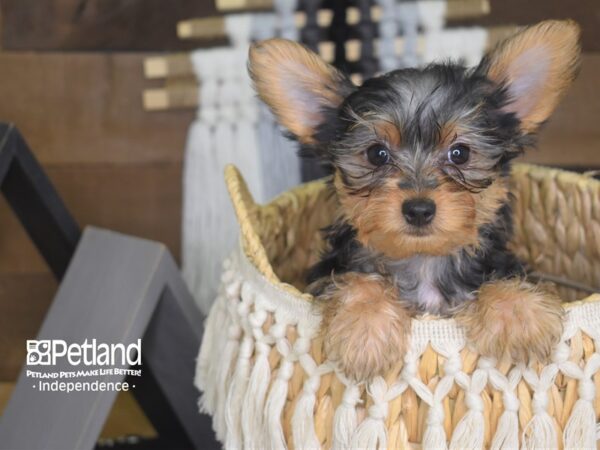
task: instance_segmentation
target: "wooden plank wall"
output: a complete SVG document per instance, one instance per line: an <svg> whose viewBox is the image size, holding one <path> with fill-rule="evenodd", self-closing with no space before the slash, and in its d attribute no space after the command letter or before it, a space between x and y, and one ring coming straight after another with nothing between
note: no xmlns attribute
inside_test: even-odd
<svg viewBox="0 0 600 450"><path fill-rule="evenodd" d="M210 42L202 43L178 39L175 31L177 21L198 17L217 15L214 0L0 0L3 18L2 37L2 47L7 50L68 50L73 51L91 50L164 51L190 49L202 45L215 44ZM581 24L583 29L582 40L586 51L600 51L600 3L596 0L490 0L491 14L485 17L454 22L453 25L504 25L509 24L526 25L542 20L571 18Z"/></svg>
<svg viewBox="0 0 600 450"><path fill-rule="evenodd" d="M594 0L490 0L491 14L480 18L454 22L452 25L469 25L473 24L487 26L513 24L523 26L550 19L572 19L579 23L582 29L582 43L585 52L595 52L600 51L600 2Z"/></svg>
<svg viewBox="0 0 600 450"><path fill-rule="evenodd" d="M181 169L187 129L194 116L194 111L148 113L142 109L141 94L144 84L142 65L146 53L56 53L0 52L0 120L14 122L23 134L80 225L92 224L164 242L178 259L181 211ZM2 198L0 205L0 354L6 355L0 367L0 380L14 379L25 354L25 338L34 336L55 289L56 285L43 261Z"/></svg>
<svg viewBox="0 0 600 450"><path fill-rule="evenodd" d="M84 50L153 51L183 49L191 49L197 47L197 43L179 40L176 34L176 22L190 18L208 16L217 14L214 0L2 0L1 5L3 18L2 43L4 49L13 50L63 50L80 51Z"/></svg>

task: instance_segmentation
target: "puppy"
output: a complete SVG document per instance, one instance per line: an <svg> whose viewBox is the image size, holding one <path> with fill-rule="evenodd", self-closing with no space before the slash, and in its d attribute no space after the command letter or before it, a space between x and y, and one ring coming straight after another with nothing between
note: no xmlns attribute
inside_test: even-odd
<svg viewBox="0 0 600 450"><path fill-rule="evenodd" d="M334 168L332 185L339 200L339 219L325 231L328 249L310 273L311 289L323 311L323 329L326 351L347 375L359 381L383 374L405 354L410 336L411 316L421 313L455 316L465 328L470 341L480 354L498 358L508 355L515 361L546 360L562 333L562 311L559 298L527 282L525 269L507 247L512 231L509 179L511 160L533 145L540 126L548 119L576 74L579 56L579 28L573 21L548 21L526 28L497 47L472 70L456 64L433 64L421 69L401 69L368 80L360 87L353 85L349 78L298 43L277 39L260 42L250 48L249 70L257 92L282 124L301 144Z"/></svg>

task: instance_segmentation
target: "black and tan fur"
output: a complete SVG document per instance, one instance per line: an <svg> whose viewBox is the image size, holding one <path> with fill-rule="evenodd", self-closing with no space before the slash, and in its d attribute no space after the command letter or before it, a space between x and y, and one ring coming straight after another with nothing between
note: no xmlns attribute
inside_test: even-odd
<svg viewBox="0 0 600 450"><path fill-rule="evenodd" d="M340 203L339 218L325 233L330 247L310 273L311 288L325 312L323 328L326 347L349 375L362 380L384 372L406 348L411 314L422 312L456 316L465 326L479 352L499 357L508 352L515 360L546 359L562 330L559 299L525 282L526 269L506 247L512 233L511 198L508 182L511 160L533 145L538 128L547 120L577 72L579 28L571 21L547 21L523 30L486 56L477 68L470 69L454 64L434 64L421 69L401 69L369 80L359 87L298 43L277 39L261 42L251 47L249 69L259 95L271 108L282 125L310 151L335 169L332 184ZM415 198L435 205L434 217L426 225L414 226L407 218L402 206ZM458 148L469 156L466 162L459 164L450 159L449 151ZM383 149L387 162L375 164L368 154Z"/></svg>

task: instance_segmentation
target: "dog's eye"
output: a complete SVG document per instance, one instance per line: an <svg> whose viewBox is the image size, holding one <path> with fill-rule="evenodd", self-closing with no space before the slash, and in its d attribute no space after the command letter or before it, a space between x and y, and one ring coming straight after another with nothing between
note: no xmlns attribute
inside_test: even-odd
<svg viewBox="0 0 600 450"><path fill-rule="evenodd" d="M448 157L449 161L455 164L460 165L465 163L469 160L470 150L467 145L458 143L453 145L448 152Z"/></svg>
<svg viewBox="0 0 600 450"><path fill-rule="evenodd" d="M367 153L367 157L370 163L376 166L381 166L386 164L389 162L390 158L389 150L384 146L380 144L376 144L368 148L366 152Z"/></svg>

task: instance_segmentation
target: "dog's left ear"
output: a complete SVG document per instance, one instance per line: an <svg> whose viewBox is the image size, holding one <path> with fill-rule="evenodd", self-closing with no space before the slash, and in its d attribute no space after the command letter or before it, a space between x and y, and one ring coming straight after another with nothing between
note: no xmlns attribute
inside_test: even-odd
<svg viewBox="0 0 600 450"><path fill-rule="evenodd" d="M521 129L526 133L535 132L542 123L548 119L576 75L579 64L580 48L579 42L580 28L574 21L558 21L550 20L526 28L500 45L483 59L479 68L494 82L505 88L508 95L508 102L502 107L504 111L514 113L521 122Z"/></svg>

